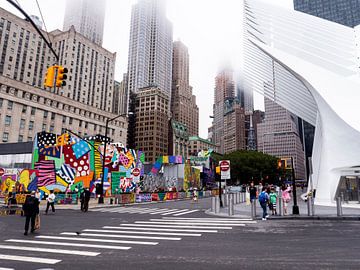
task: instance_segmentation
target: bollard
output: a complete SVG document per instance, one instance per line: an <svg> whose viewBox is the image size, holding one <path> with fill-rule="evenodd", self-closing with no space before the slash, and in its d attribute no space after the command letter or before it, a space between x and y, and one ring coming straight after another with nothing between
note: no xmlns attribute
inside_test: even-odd
<svg viewBox="0 0 360 270"><path fill-rule="evenodd" d="M110 198L110 205L114 204L113 203L113 198Z"/></svg>
<svg viewBox="0 0 360 270"><path fill-rule="evenodd" d="M341 197L337 197L336 200L337 212L337 216L342 216L342 210L341 201Z"/></svg>
<svg viewBox="0 0 360 270"><path fill-rule="evenodd" d="M212 197L211 200L211 212L215 212L216 204L216 202L215 197Z"/></svg>
<svg viewBox="0 0 360 270"><path fill-rule="evenodd" d="M282 197L281 188L279 191L277 201L278 199L278 207L279 205L278 211L278 215L281 216L282 216L283 212L283 210L282 203L283 205Z"/></svg>
<svg viewBox="0 0 360 270"><path fill-rule="evenodd" d="M233 198L233 194L229 194L229 199L228 214L229 216L233 216L234 214L234 209Z"/></svg>
<svg viewBox="0 0 360 270"><path fill-rule="evenodd" d="M240 198L241 194L239 191L237 194L237 202L238 204L242 202L241 201Z"/></svg>
<svg viewBox="0 0 360 270"><path fill-rule="evenodd" d="M225 197L224 204L224 206L228 206L229 204L229 193L226 193L224 197Z"/></svg>
<svg viewBox="0 0 360 270"><path fill-rule="evenodd" d="M243 192L242 195L242 201L243 203L246 202L246 192Z"/></svg>
<svg viewBox="0 0 360 270"><path fill-rule="evenodd" d="M255 219L256 217L256 202L257 201L253 200L251 202L250 208L251 206L251 215L252 219Z"/></svg>
<svg viewBox="0 0 360 270"><path fill-rule="evenodd" d="M225 194L222 194L221 197L221 199L223 203L223 207L227 206L226 205L225 196Z"/></svg>
<svg viewBox="0 0 360 270"><path fill-rule="evenodd" d="M220 211L220 202L219 197L215 197L215 213L219 213Z"/></svg>
<svg viewBox="0 0 360 270"><path fill-rule="evenodd" d="M312 208L311 210L312 206L312 197L310 196L308 196L307 201L307 206L308 216L311 216L312 214Z"/></svg>

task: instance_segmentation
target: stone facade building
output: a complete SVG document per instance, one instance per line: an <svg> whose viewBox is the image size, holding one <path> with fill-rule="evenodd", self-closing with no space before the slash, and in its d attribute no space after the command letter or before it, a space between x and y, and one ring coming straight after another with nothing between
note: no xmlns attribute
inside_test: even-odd
<svg viewBox="0 0 360 270"><path fill-rule="evenodd" d="M198 152L202 151L203 150L207 150L211 149L215 150L216 146L215 144L208 140L201 138L197 136L192 136L190 137L189 138L189 148L188 152L189 156L197 156Z"/></svg>

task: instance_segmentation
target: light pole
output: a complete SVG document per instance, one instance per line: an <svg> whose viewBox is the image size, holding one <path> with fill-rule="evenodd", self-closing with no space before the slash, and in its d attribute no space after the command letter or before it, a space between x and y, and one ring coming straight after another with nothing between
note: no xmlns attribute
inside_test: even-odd
<svg viewBox="0 0 360 270"><path fill-rule="evenodd" d="M293 163L293 157L291 157L291 161L292 177L293 193L293 215L299 215L299 208L297 204L297 199L296 188L295 177L295 173Z"/></svg>
<svg viewBox="0 0 360 270"><path fill-rule="evenodd" d="M100 189L101 190L100 195L98 202L99 204L103 204L104 202L104 187L105 171L105 167L106 151L108 140L107 141L108 130L108 126L110 122L122 116L126 116L134 114L133 112L128 112L127 114L123 114L117 115L118 116L112 118L108 118L106 121L105 128L105 136L104 147L102 157L103 158L102 163L102 175Z"/></svg>

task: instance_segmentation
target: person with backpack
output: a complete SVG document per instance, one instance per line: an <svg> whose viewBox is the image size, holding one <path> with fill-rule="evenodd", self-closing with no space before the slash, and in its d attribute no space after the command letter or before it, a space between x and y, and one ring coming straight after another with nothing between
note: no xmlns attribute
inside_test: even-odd
<svg viewBox="0 0 360 270"><path fill-rule="evenodd" d="M47 198L47 206L45 212L45 214L47 214L50 206L51 206L53 214L55 212L55 208L54 205L56 196L55 195L53 190L51 190L49 196Z"/></svg>
<svg viewBox="0 0 360 270"><path fill-rule="evenodd" d="M31 191L31 196L27 196L24 205L23 203L23 208L24 214L26 218L25 225L25 230L24 235L27 235L28 233L30 221L31 221L31 232L32 234L35 230L35 222L36 218L39 213L39 202L37 198L35 196L35 191Z"/></svg>
<svg viewBox="0 0 360 270"><path fill-rule="evenodd" d="M263 186L262 191L259 196L259 202L263 210L263 216L262 220L266 220L267 216L268 218L267 209L267 205L269 201L269 196L267 192L266 194L266 187L264 187Z"/></svg>

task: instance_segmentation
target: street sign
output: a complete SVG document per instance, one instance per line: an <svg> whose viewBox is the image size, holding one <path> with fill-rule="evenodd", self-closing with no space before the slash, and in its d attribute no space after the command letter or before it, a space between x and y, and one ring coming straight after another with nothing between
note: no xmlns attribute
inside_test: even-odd
<svg viewBox="0 0 360 270"><path fill-rule="evenodd" d="M140 169L139 168L135 168L132 170L132 174L134 177L138 177L140 174Z"/></svg>
<svg viewBox="0 0 360 270"><path fill-rule="evenodd" d="M3 168L0 168L0 176L4 175L5 171Z"/></svg>
<svg viewBox="0 0 360 270"><path fill-rule="evenodd" d="M219 164L221 173L221 179L224 180L229 179L231 178L230 173L230 160L222 160L218 162L220 163Z"/></svg>

